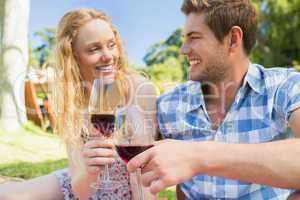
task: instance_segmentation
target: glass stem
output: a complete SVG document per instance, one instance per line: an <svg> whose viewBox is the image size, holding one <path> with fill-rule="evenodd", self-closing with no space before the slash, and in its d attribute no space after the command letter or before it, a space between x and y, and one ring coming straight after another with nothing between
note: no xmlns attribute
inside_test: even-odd
<svg viewBox="0 0 300 200"><path fill-rule="evenodd" d="M141 182L141 170L139 167L136 172L137 179L137 183L138 189L139 200L144 200L144 196L143 189Z"/></svg>
<svg viewBox="0 0 300 200"><path fill-rule="evenodd" d="M109 169L108 165L105 165L104 171L103 174L103 180L108 181L109 179Z"/></svg>

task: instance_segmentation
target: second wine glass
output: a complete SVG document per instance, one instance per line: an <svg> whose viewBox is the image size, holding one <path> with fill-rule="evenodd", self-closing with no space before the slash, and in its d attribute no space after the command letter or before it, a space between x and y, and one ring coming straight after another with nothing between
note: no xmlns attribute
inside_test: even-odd
<svg viewBox="0 0 300 200"><path fill-rule="evenodd" d="M153 121L142 109L135 105L127 105L126 107L122 107L116 110L116 114L114 140L117 151L122 160L127 164L129 160L137 155L150 148L153 147L153 144L155 136L154 132ZM144 195L140 179L141 173L140 169L136 172L139 196L138 199L142 200L144 199Z"/></svg>

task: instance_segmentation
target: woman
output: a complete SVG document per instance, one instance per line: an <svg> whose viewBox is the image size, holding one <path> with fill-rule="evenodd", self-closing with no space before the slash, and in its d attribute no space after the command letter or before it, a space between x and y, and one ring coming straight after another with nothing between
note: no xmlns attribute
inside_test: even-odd
<svg viewBox="0 0 300 200"><path fill-rule="evenodd" d="M35 179L12 186L2 187L7 192L0 192L0 199L77 199L137 199L134 184L135 179L128 174L124 163L116 155L112 142L105 142L89 137L89 132L85 129L88 117L86 110L87 110L91 87L93 80L97 78L105 76L114 77L119 87L120 92L127 104L136 104L147 113L147 117L155 122L155 105L156 93L152 84L144 78L129 70L126 58L118 32L109 19L103 12L92 9L81 9L69 12L63 16L59 24L57 34L57 47L56 51L57 61L57 70L58 74L55 82L54 99L57 121L57 131L62 137L66 143L69 161L69 168L66 170L61 170L47 176ZM104 190L95 190L90 185L96 181L98 175L106 164L111 165L110 175L112 179L121 181L122 185L118 189L106 191ZM6 194L10 191L18 191L8 195ZM147 195L146 199L153 198Z"/></svg>

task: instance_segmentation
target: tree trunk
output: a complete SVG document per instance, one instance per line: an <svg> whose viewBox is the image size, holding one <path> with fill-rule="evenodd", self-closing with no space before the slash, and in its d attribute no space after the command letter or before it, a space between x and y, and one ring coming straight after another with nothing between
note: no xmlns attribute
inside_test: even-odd
<svg viewBox="0 0 300 200"><path fill-rule="evenodd" d="M28 61L28 26L29 20L30 0L4 0L4 21L2 24L2 48L1 52L2 62L0 66L0 117L0 126L7 131L16 131L26 120L26 113L24 103L24 82L26 69Z"/></svg>

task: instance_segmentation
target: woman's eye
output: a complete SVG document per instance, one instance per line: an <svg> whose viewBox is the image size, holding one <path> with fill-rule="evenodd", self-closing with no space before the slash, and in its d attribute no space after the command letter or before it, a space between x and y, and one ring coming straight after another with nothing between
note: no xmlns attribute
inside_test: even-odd
<svg viewBox="0 0 300 200"><path fill-rule="evenodd" d="M108 48L113 48L117 45L116 44L115 42L111 42L111 44L110 42L108 46L110 47Z"/></svg>
<svg viewBox="0 0 300 200"><path fill-rule="evenodd" d="M89 51L90 53L91 51L91 53L99 50L99 48L97 47L92 47L94 48L90 48Z"/></svg>

